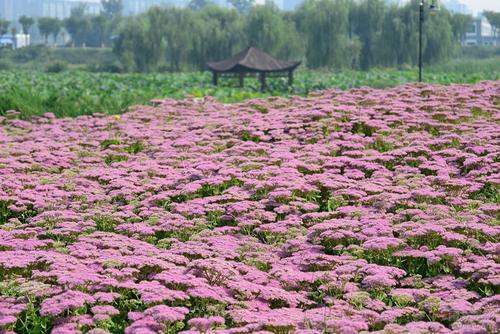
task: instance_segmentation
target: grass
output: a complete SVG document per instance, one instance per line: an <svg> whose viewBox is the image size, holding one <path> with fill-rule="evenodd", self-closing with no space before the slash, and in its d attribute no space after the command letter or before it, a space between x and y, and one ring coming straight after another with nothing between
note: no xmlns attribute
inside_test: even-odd
<svg viewBox="0 0 500 334"><path fill-rule="evenodd" d="M64 64L64 67L75 70L94 71L104 71L113 72L120 71L122 68L118 58L110 48L52 48L41 45L34 45L29 47L13 50L4 48L0 49L0 69L11 69L33 71L38 71L42 70L47 71L56 64Z"/></svg>

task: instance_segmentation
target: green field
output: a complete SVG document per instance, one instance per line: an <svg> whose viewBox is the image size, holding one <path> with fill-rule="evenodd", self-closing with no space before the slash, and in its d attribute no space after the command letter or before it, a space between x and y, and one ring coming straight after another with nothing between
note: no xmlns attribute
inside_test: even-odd
<svg viewBox="0 0 500 334"><path fill-rule="evenodd" d="M57 117L74 116L96 113L118 114L127 110L130 106L149 103L153 98L175 98L213 96L223 102L236 102L251 98L275 95L306 95L313 91L331 88L347 89L364 86L380 88L389 87L413 81L417 76L416 70L379 69L367 72L347 71L342 72L316 71L303 70L296 73L294 89L289 91L285 79L269 79L269 92L261 93L256 79L249 78L244 89L237 88L234 80L222 80L222 86L216 88L212 86L210 73L165 73L131 74L95 73L79 71L67 71L59 73L32 72L16 70L0 71L0 115L9 110L21 111L22 119L52 111ZM500 72L494 69L500 60L496 58L478 65L456 62L444 66L426 69L425 82L444 84L461 83L473 83L484 80L500 80ZM458 72L461 67L466 70Z"/></svg>

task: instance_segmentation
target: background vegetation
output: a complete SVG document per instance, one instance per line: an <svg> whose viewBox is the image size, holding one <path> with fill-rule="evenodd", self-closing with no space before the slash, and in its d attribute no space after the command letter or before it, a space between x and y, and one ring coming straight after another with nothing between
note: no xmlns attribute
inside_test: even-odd
<svg viewBox="0 0 500 334"><path fill-rule="evenodd" d="M121 0L102 0L103 9L100 15L88 15L84 6L74 7L70 17L64 20L43 17L35 19L22 16L17 23L11 22L10 27L43 36L46 45L65 44L70 47L112 48L119 62L111 66L114 71L141 72L203 70L207 61L218 60L229 56L252 44L278 57L302 60L306 67L313 69L368 69L381 66L388 67L412 66L417 64L418 46L419 0L412 0L401 6L389 5L383 0L306 0L294 11L281 11L271 1L259 6L252 0L232 0L233 8L220 7L207 0L192 0L187 8L171 7L153 7L145 13L132 17L122 17L123 6ZM443 8L436 16L425 11L424 38L424 61L428 64L443 62L458 55L466 32L472 22L472 16L452 13ZM497 36L500 31L500 13L485 12ZM0 30L8 31L9 23L4 21L0 26Z"/></svg>
<svg viewBox="0 0 500 334"><path fill-rule="evenodd" d="M372 69L368 71L358 71L346 70L334 72L326 71L300 70L297 74L293 90L288 89L286 81L282 79L269 79L269 91L261 94L258 80L249 78L244 89L236 88L236 82L230 79L221 80L221 87L212 87L210 73L204 72L172 73L130 73L126 74L96 73L77 71L54 73L27 71L0 71L0 116L9 110L21 110L21 117L28 118L48 112L53 112L59 117L97 113L117 114L128 110L130 106L149 103L153 98L175 98L213 96L224 102L237 102L245 99L277 95L286 96L292 94L306 95L316 90L331 88L346 89L363 86L383 88L414 81L417 76L417 71L413 69L402 70L390 69ZM463 83L473 83L483 80L500 80L500 72L495 70L500 62L500 58L469 61L462 60L450 62L446 65L439 65L428 68L425 74L426 81L440 84ZM464 66L472 69L466 73L459 70Z"/></svg>
<svg viewBox="0 0 500 334"><path fill-rule="evenodd" d="M113 48L126 70L150 72L164 69L174 71L203 69L206 61L225 58L252 44L278 57L303 60L306 67L314 69L368 69L379 66L396 66L413 65L417 64L419 0L413 0L403 6L388 5L382 0L307 0L293 12L280 11L273 3L252 6L244 11L224 8L209 4L189 8L157 7L120 24ZM457 54L465 32L472 22L472 16L451 13L444 9L436 16L426 12L424 40L424 62L429 63L442 62Z"/></svg>

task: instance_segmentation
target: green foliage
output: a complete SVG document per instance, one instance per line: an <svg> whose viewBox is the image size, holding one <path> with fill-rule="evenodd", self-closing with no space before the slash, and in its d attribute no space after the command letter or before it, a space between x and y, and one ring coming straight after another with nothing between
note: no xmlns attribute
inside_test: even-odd
<svg viewBox="0 0 500 334"><path fill-rule="evenodd" d="M300 39L296 38L298 33L293 23L286 19L275 4L270 1L264 5L253 6L245 17L244 30L247 45L253 44L254 46L278 57L286 59L295 58L299 58L303 50Z"/></svg>
<svg viewBox="0 0 500 334"><path fill-rule="evenodd" d="M252 44L278 57L301 60L310 68L349 69L369 69L378 66L400 66L415 65L417 61L419 0L412 0L401 6L391 6L380 0L307 0L293 12L281 11L269 0L262 5L256 5L254 0L231 0L232 9L219 7L210 0L192 0L186 8L172 6L154 7L144 13L134 17L122 18L123 0L101 0L103 9L100 15L87 15L84 6L73 6L70 17L61 22L53 18L38 18L38 26L47 43L50 35L57 36L61 24L70 35L73 46L112 47L126 70L148 72L167 70L204 69L207 61L220 60ZM424 62L432 64L447 60L458 51L466 30L472 21L470 16L450 13L444 8L437 16L425 13L424 36ZM487 17L498 36L498 12L485 12ZM23 31L28 31L34 19L23 16L19 21L23 27ZM9 22L3 20L0 29L7 33Z"/></svg>
<svg viewBox="0 0 500 334"><path fill-rule="evenodd" d="M122 140L121 140L117 138L113 138L111 139L107 139L102 142L101 143L101 147L104 149L106 149L113 145L121 145L123 144Z"/></svg>
<svg viewBox="0 0 500 334"><path fill-rule="evenodd" d="M112 154L110 155L109 155L104 158L104 162L108 165L110 165L116 162L120 162L127 161L128 159L128 157L124 155L118 155Z"/></svg>
<svg viewBox="0 0 500 334"><path fill-rule="evenodd" d="M405 66L417 63L418 30L418 1L414 0L403 6L387 6L383 0L363 0L356 2L345 0L307 0L293 12L280 11L271 1L261 5L252 5L253 1L232 1L236 10L220 8L204 0L195 0L185 9L173 7L152 8L147 12L128 20L118 31L119 36L113 48L128 70L139 71L202 69L207 61L220 60L252 44L278 57L303 60L309 68L355 69L359 67L367 69L377 66ZM446 60L458 50L465 30L470 22L470 17L456 15L444 10L434 17L425 12L424 62L433 63Z"/></svg>
<svg viewBox="0 0 500 334"><path fill-rule="evenodd" d="M478 191L476 192L471 195L471 199L494 203L496 204L500 204L500 186L497 184L493 184L488 182Z"/></svg>
<svg viewBox="0 0 500 334"><path fill-rule="evenodd" d="M473 21L473 17L471 15L467 15L458 13L456 13L450 17L450 22L452 29L452 31L456 41L463 42L466 34Z"/></svg>
<svg viewBox="0 0 500 334"><path fill-rule="evenodd" d="M0 225L6 224L12 218L16 218L22 223L27 223L30 218L35 216L38 213L34 209L32 205L29 205L25 210L21 211L14 211L9 208L11 205L15 205L15 202L11 201L0 201Z"/></svg>
<svg viewBox="0 0 500 334"><path fill-rule="evenodd" d="M314 68L352 68L359 54L359 44L356 40L347 38L348 33L349 15L349 11L348 2L344 0L306 0L297 12L297 19L299 31L303 33L306 39L306 56L308 66Z"/></svg>
<svg viewBox="0 0 500 334"><path fill-rule="evenodd" d="M70 17L66 18L63 22L64 27L71 37L71 43L73 47L98 47L111 46L112 41L111 36L122 20L121 15L123 7L122 0L102 0L103 10L100 15L89 15L85 13L86 8L83 4L72 8Z"/></svg>
<svg viewBox="0 0 500 334"><path fill-rule="evenodd" d="M264 93L260 92L260 86L257 78L248 78L244 89L236 88L236 82L224 79L218 87L212 87L210 73L172 73L124 74L73 72L68 64L68 71L50 74L34 71L22 71L16 70L0 72L0 116L8 110L17 110L21 112L21 118L26 119L49 111L60 117L71 117L99 112L114 114L126 112L130 106L141 104L149 104L153 98L172 98L179 99L189 96L197 97L212 96L224 103L238 102L248 99L270 96L306 95L313 91L331 88L348 89L364 86L383 88L398 85L415 80L418 73L414 70L398 71L393 69L379 70L372 70L368 72L346 71L334 73L326 71L297 71L293 92L288 90L286 80L272 78L268 83L269 90ZM494 62L488 60L477 61L476 68L479 72L463 74L456 72L443 73L438 68L429 70L426 74L427 81L440 84L463 83L473 83L487 79L496 80L500 79L500 72L492 70ZM69 49L58 52L60 59L73 59L79 63L84 56L101 59L106 55L99 50L74 50ZM28 59L39 56L48 57L53 53L45 54L45 49L31 48L22 56ZM244 136L248 140L258 139L248 137ZM82 51L81 55L72 51Z"/></svg>
<svg viewBox="0 0 500 334"><path fill-rule="evenodd" d="M486 11L483 13L492 27L494 35L498 38L499 32L500 34L500 12L488 11Z"/></svg>
<svg viewBox="0 0 500 334"><path fill-rule="evenodd" d="M252 141L257 143L260 142L260 138L258 136L254 135L253 135L248 131L243 131L240 135L240 139L244 141Z"/></svg>
<svg viewBox="0 0 500 334"><path fill-rule="evenodd" d="M57 61L57 60L53 62L48 64L46 70L46 72L51 73L57 73L64 72L68 67L67 63L66 63L62 61Z"/></svg>
<svg viewBox="0 0 500 334"><path fill-rule="evenodd" d="M118 223L110 216L101 215L97 215L92 218L96 224L96 228L98 231L107 232L114 232L114 228Z"/></svg>
<svg viewBox="0 0 500 334"><path fill-rule="evenodd" d="M327 206L327 211L330 212L336 211L340 207L348 205L348 201L343 198L342 196L333 196L335 197L330 197L327 201L326 208Z"/></svg>
<svg viewBox="0 0 500 334"><path fill-rule="evenodd" d="M359 245L360 241L355 238L344 236L345 237L335 239L325 238L321 240L321 244L324 248L324 253L331 255L342 255L345 249L350 246L355 245Z"/></svg>
<svg viewBox="0 0 500 334"><path fill-rule="evenodd" d="M349 24L351 30L354 30L355 34L363 41L360 58L360 65L362 69L368 69L377 63L376 56L378 44L378 35L381 30L386 7L384 1L380 0L373 0L369 1L361 1L358 6L354 6L351 10Z"/></svg>
<svg viewBox="0 0 500 334"><path fill-rule="evenodd" d="M478 78L482 76L487 76L491 73L498 72L498 64L500 60L500 51L498 56L490 57L483 59L479 59L470 57L466 57L443 63L433 65L427 68L426 78L431 80L435 73L442 73L443 82L451 82L456 79L457 74L461 73L463 76L467 76L471 78Z"/></svg>
<svg viewBox="0 0 500 334"><path fill-rule="evenodd" d="M8 31L8 30L10 23L9 21L2 19L0 19L0 35L6 34Z"/></svg>
<svg viewBox="0 0 500 334"><path fill-rule="evenodd" d="M373 143L368 146L382 153L390 151L394 149L394 147L392 144L388 143L381 137L377 137Z"/></svg>
<svg viewBox="0 0 500 334"><path fill-rule="evenodd" d="M59 19L50 17L42 17L40 18L39 18L37 23L41 34L45 37L45 44L48 44L48 38L52 35L55 42L55 40L61 27L61 22Z"/></svg>
<svg viewBox="0 0 500 334"><path fill-rule="evenodd" d="M255 2L255 0L229 0L228 2L236 8L240 13L244 13L248 12Z"/></svg>
<svg viewBox="0 0 500 334"><path fill-rule="evenodd" d="M28 34L29 33L29 29L32 27L35 22L36 21L32 18L24 15L20 17L18 21L21 25L22 26L22 30L24 34Z"/></svg>
<svg viewBox="0 0 500 334"><path fill-rule="evenodd" d="M143 151L145 148L144 144L141 142L136 142L132 144L131 144L126 148L125 149L126 152L130 154L137 154Z"/></svg>
<svg viewBox="0 0 500 334"><path fill-rule="evenodd" d="M64 21L64 26L70 35L74 46L82 46L86 39L86 35L89 33L90 27L90 21L87 17L75 15L72 12L72 15Z"/></svg>
<svg viewBox="0 0 500 334"><path fill-rule="evenodd" d="M123 4L123 0L101 0L101 4L103 8L103 14L110 18L120 15L121 15L122 12L124 7Z"/></svg>
<svg viewBox="0 0 500 334"><path fill-rule="evenodd" d="M40 306L35 302L30 300L26 308L17 318L18 319L15 325L15 332L20 334L43 333L49 333L53 325L53 320L49 317L41 316L39 312Z"/></svg>
<svg viewBox="0 0 500 334"><path fill-rule="evenodd" d="M432 262L423 257L396 257L392 255L392 250L387 251L377 252L374 251L370 252L366 252L361 256L371 263L376 263L380 265L397 267L406 271L408 274L413 276L418 275L425 278L437 276L441 274L449 274L457 270L456 269L453 263L453 258L446 256L436 262Z"/></svg>
<svg viewBox="0 0 500 334"><path fill-rule="evenodd" d="M10 218L12 218L13 215L11 211L8 207L12 204L14 204L10 201L0 201L0 225L7 223Z"/></svg>
<svg viewBox="0 0 500 334"><path fill-rule="evenodd" d="M351 132L355 134L363 134L366 136L371 137L376 130L365 123L361 122L362 123L354 123L352 128Z"/></svg>
<svg viewBox="0 0 500 334"><path fill-rule="evenodd" d="M0 71L4 71L9 70L12 66L12 64L5 60L1 59L0 60Z"/></svg>
<svg viewBox="0 0 500 334"><path fill-rule="evenodd" d="M471 280L468 285L468 289L474 291L478 293L482 296L485 297L489 297L493 295L496 295L500 293L500 289L498 285L493 285L491 284L478 282L477 280Z"/></svg>

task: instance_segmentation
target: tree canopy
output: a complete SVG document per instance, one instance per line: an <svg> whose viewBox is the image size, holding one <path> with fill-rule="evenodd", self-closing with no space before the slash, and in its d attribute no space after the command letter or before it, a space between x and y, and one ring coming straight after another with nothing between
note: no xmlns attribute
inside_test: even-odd
<svg viewBox="0 0 500 334"><path fill-rule="evenodd" d="M241 13L245 13L249 11L251 7L255 4L255 0L229 0L228 2Z"/></svg>
<svg viewBox="0 0 500 334"><path fill-rule="evenodd" d="M121 16L123 8L123 0L101 0L103 11L97 16L88 15L84 4L73 8L71 16L62 22L74 46L113 46L114 51L120 58L126 69L139 71L204 69L206 62L224 59L252 45L279 58L302 61L308 68L349 69L368 69L378 66L409 66L417 64L419 0L412 0L400 6L387 4L385 0L305 0L295 11L282 11L271 2L256 4L254 0L229 0L230 8L217 6L213 0L191 0L186 8L170 6L153 7L143 14L127 17ZM453 55L458 49L472 20L471 16L451 13L444 9L435 16L425 13L424 36L424 62L433 63L445 60ZM50 35L56 36L61 23L47 18L40 18L38 24L41 32L47 40ZM499 12L485 12L497 36L500 31ZM29 17L23 17L19 20L25 33L33 23ZM8 22L4 32L8 31Z"/></svg>
<svg viewBox="0 0 500 334"><path fill-rule="evenodd" d="M124 9L123 0L101 0L101 4L103 9L102 14L103 14L108 17L113 17L121 15Z"/></svg>
<svg viewBox="0 0 500 334"><path fill-rule="evenodd" d="M176 70L204 69L206 62L224 59L252 45L279 58L301 60L308 68L350 69L367 69L377 66L396 66L413 65L417 63L419 0L413 0L402 6L389 5L384 0L306 0L293 12L280 11L271 1L257 6L253 0L231 0L234 9L218 7L209 0L192 0L188 8L162 7L151 8L148 12L127 20L118 31L119 36L114 49L129 70L150 71L161 69ZM472 17L451 13L444 9L434 16L425 13L424 50L424 62L432 63L448 59L458 49Z"/></svg>
<svg viewBox="0 0 500 334"><path fill-rule="evenodd" d="M8 31L8 27L9 29L10 22L6 20L0 19L0 35L6 34Z"/></svg>
<svg viewBox="0 0 500 334"><path fill-rule="evenodd" d="M38 27L40 31L40 33L45 37L46 45L48 42L48 38L51 34L55 40L60 30L61 26L61 22L59 19L50 17L42 17L38 19Z"/></svg>
<svg viewBox="0 0 500 334"><path fill-rule="evenodd" d="M18 21L21 24L24 35L29 33L29 29L32 27L35 22L35 20L31 17L25 16L21 16Z"/></svg>
<svg viewBox="0 0 500 334"><path fill-rule="evenodd" d="M500 32L500 12L488 11L487 11L483 13L485 14L484 15L492 27L493 32L497 39L498 39Z"/></svg>

